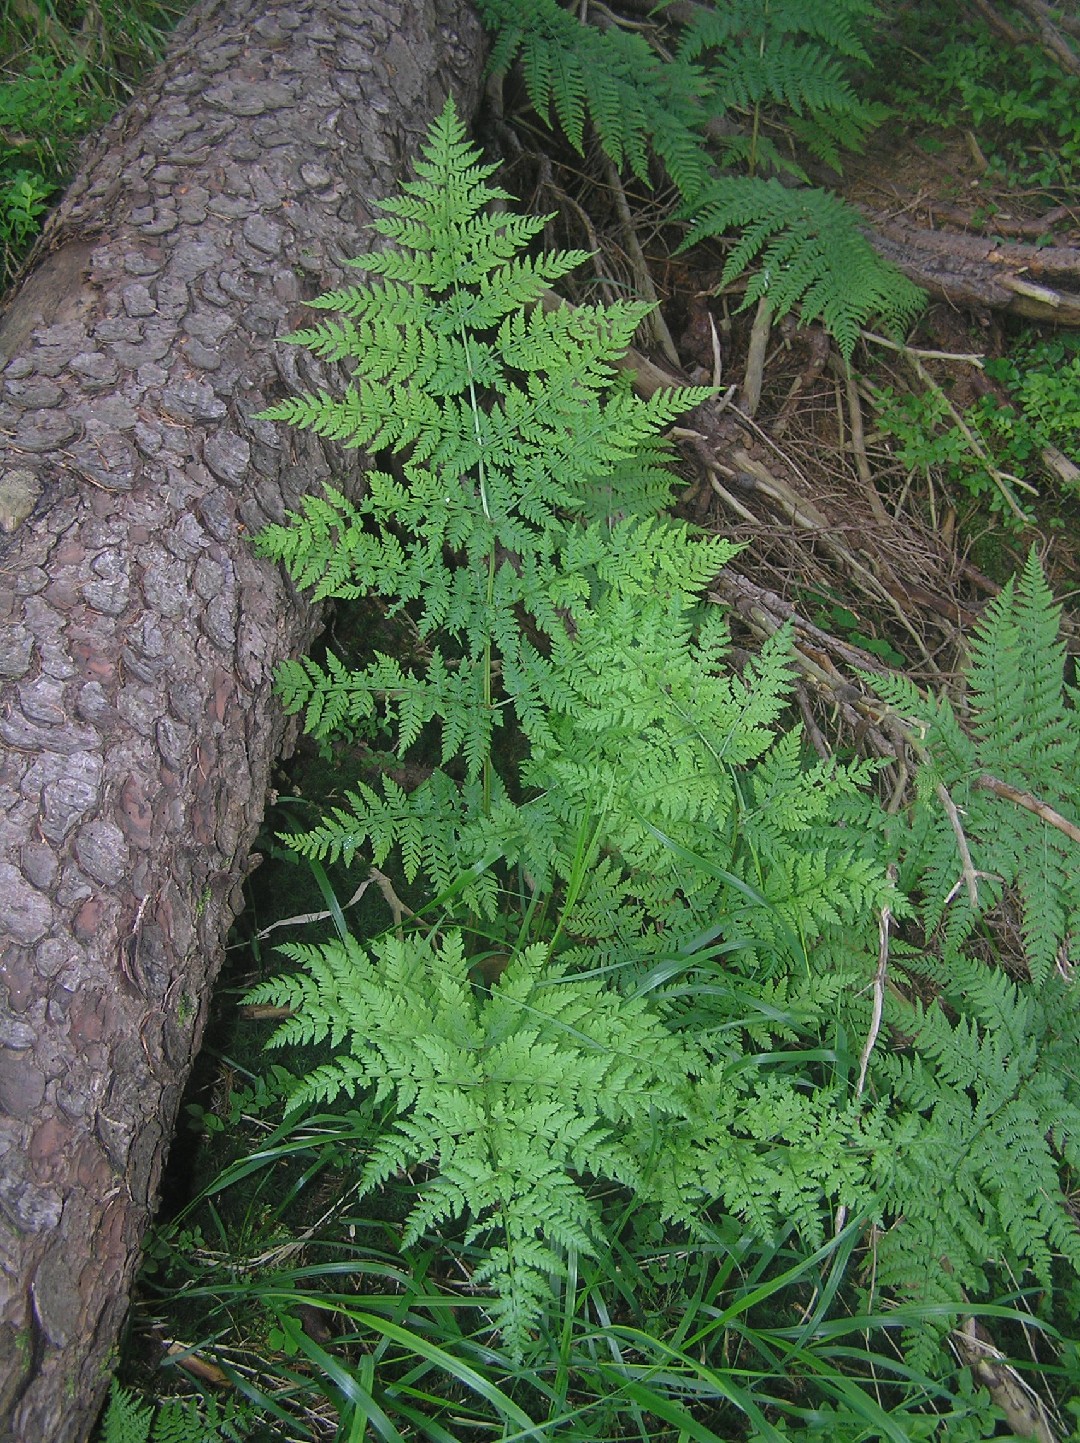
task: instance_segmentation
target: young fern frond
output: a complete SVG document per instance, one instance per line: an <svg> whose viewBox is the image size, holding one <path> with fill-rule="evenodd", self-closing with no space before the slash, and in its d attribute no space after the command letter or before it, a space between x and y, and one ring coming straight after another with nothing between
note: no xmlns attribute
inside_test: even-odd
<svg viewBox="0 0 1080 1443"><path fill-rule="evenodd" d="M364 1093L393 1104L394 1121L368 1154L361 1187L371 1190L416 1161L439 1165L412 1210L409 1238L459 1218L488 1248L478 1276L495 1288L495 1312L513 1349L523 1352L568 1251L599 1248L603 1221L588 1181L609 1179L688 1229L715 1195L763 1229L791 1216L810 1237L823 1238L827 1191L854 1196L865 1186L877 1127L852 1115L837 1129L831 1100L805 1099L786 1077L727 1076L727 1055L702 1048L662 998L632 997L633 980L704 929L746 958L746 970L786 972L821 934L836 935L893 892L884 873L822 815L866 777L862 767L802 770L784 743L761 786L775 804L768 842L754 842L755 801L744 777L770 756L791 685L786 636L775 638L740 677L729 669L727 627L699 595L736 549L654 516L665 489L658 430L707 393L682 389L639 401L615 367L644 311L635 305L573 312L518 304L516 259L474 207L492 193L449 108L433 132L422 175L408 195L408 265L379 253L381 275L409 279L410 297L391 289L388 308L422 360L409 382L387 381L392 342L376 300L339 291L350 324L302 333L334 351L379 336L343 402L315 397L271 412L355 439L382 434L402 457L396 473L374 472L360 501L329 492L259 542L321 596L370 594L407 613L424 653L408 662L377 654L357 668L336 657L291 664L282 675L285 701L320 739L378 724L402 759L441 731L440 766L408 791L390 776L355 784L317 828L287 840L299 853L324 860L398 857L403 875L480 918L497 918L502 885L517 870L560 907L577 939L594 938L580 977L544 945L523 946L490 993L477 992L460 937L382 939L371 954L352 941L287 950L304 972L258 990L294 1009L278 1041L345 1049L298 1084L294 1109ZM460 285L450 240L481 262ZM494 727L511 732L511 765L495 765ZM630 985L617 989L596 962L606 955ZM583 816L595 865L582 862ZM526 234L507 226L496 233L522 244Z"/></svg>

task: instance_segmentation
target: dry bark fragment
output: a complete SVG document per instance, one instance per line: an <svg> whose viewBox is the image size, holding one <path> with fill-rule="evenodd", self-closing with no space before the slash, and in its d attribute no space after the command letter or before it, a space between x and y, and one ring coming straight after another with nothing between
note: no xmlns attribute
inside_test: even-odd
<svg viewBox="0 0 1080 1443"><path fill-rule="evenodd" d="M936 230L877 217L866 235L876 250L911 279L935 295L955 305L1004 310L1042 322L1069 327L1080 326L1080 249L1068 246L1040 246L1001 242L985 236Z"/></svg>

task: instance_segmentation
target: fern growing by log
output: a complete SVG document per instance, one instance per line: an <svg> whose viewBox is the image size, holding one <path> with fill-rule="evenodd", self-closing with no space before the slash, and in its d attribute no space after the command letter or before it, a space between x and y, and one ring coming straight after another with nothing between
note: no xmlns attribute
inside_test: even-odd
<svg viewBox="0 0 1080 1443"><path fill-rule="evenodd" d="M381 654L359 670L336 658L292 663L282 673L282 695L320 739L347 725L378 724L403 760L431 724L441 731L439 770L409 793L387 776L379 789L358 784L322 824L292 843L307 856L350 859L369 845L376 866L399 847L410 880L424 873L439 893L472 868L468 899L490 913L498 890L486 858L523 866L542 887L568 875L576 819L608 792L600 840L633 873L626 892L688 929L722 892L717 873L687 885L686 864L656 833L691 851L718 834L737 838L741 804L730 770L766 753L789 687L782 644L768 650L752 676L735 683L722 671L727 636L715 615L702 625L696 596L735 549L647 515L660 504L657 431L707 392L678 388L642 401L615 368L646 308L625 302L601 311L547 310L535 304L545 287L581 260L577 253L534 259L520 254L543 221L481 212L492 199L504 200L447 111L418 174L375 227L400 245L356 262L384 278L381 285L338 290L313 304L345 314L290 338L320 353L355 360L357 381L342 398L303 396L279 403L266 416L404 455L400 476L374 472L365 498L354 504L335 492L305 501L304 514L264 532L258 543L319 597L373 594L407 617L427 658L417 670ZM818 852L806 833L802 878L772 870L762 906L792 908L791 925L811 925L815 899L839 921L883 894L882 871L836 845ZM491 761L495 729L518 728L531 749L519 772L499 773ZM681 719L704 704L727 739L720 749ZM831 798L856 784L863 770L834 768L819 777L820 795ZM590 520L604 500L633 514L617 522ZM808 868L832 883L811 887Z"/></svg>
<svg viewBox="0 0 1080 1443"><path fill-rule="evenodd" d="M727 665L728 632L715 610L703 614L698 594L735 550L652 514L657 501L634 475L639 463L655 481L658 427L705 393L679 390L640 402L615 371L643 308L569 314L536 306L540 290L579 258L519 259L538 223L483 212L495 191L450 106L434 128L416 181L378 227L401 247L361 259L385 284L335 292L318 306L346 313L293 339L356 363L356 381L343 399L314 395L280 403L269 416L401 455L400 474L377 473L362 501L330 493L258 542L321 596L377 595L415 631L422 657L415 667L384 655L364 664L297 662L282 677L284 697L315 734L375 721L403 761L437 727L441 764L418 786L356 784L316 829L288 840L305 855L383 861L396 849L405 874L464 914L465 931L377 940L370 952L349 941L286 950L303 969L254 993L295 1009L277 1041L345 1045L344 1055L298 1083L294 1108L368 1091L393 1103L393 1122L364 1167L363 1190L417 1161L439 1168L414 1209L409 1236L462 1216L489 1248L478 1278L494 1287L493 1310L515 1350L524 1351L567 1252L598 1249L603 1227L590 1188L604 1178L634 1193L661 1218L694 1229L717 1197L766 1234L789 1216L809 1239L824 1240L829 1196L864 1198L879 1124L828 1086L807 1097L783 1069L743 1068L740 1050L696 1038L676 1006L633 989L683 945L690 966L704 931L743 954L748 974L805 967L807 948L825 933L837 939L894 895L879 859L834 820L869 775L863 764L804 766L796 734L776 740L791 681L782 636L740 677ZM478 995L463 937L496 924L516 868L530 878L534 916L557 919L513 938L506 973ZM510 763L496 759L495 727L515 732ZM598 496L626 515L597 519Z"/></svg>
<svg viewBox="0 0 1080 1443"><path fill-rule="evenodd" d="M360 1166L362 1192L419 1163L426 1171L406 1226L409 1239L457 1226L482 1259L473 1278L518 1357L528 1354L569 1256L606 1249L605 1188L682 1236L704 1235L717 1208L764 1241L789 1222L811 1248L827 1239L836 1205L889 1226L881 1273L900 1294L933 1304L987 1288L992 1267L1026 1271L1048 1288L1059 1263L1080 1271L1080 1249L1066 1203L1080 1104L1066 1058L1080 1031L1080 1009L1064 976L1076 931L1076 874L1066 820L1077 746L1075 712L1064 699L1056 614L1035 562L991 610L973 645L969 738L946 703L929 703L903 681L872 684L927 730L922 798L907 827L887 816L868 790L872 766L808 759L798 729L782 730L791 682L783 634L740 673L730 667L725 621L699 594L735 548L661 517L660 427L700 391L636 401L615 368L643 308L571 313L541 308L538 294L579 257L522 258L540 223L485 210L497 191L449 105L430 136L417 180L378 225L399 247L361 260L383 284L339 290L316 304L339 314L293 339L356 364L348 394L283 401L270 416L398 455L359 501L329 491L258 542L320 596L374 596L412 632L414 658L306 659L285 669L282 694L317 737L376 725L400 761L439 761L419 785L357 782L318 827L288 840L300 854L380 864L394 853L439 919L363 945L351 938L284 949L299 970L261 986L253 997L292 1009L278 1043L331 1045L334 1059L295 1081L291 1108L374 1099L383 1119ZM1014 983L973 959L975 906L954 897L957 871L991 903L1014 885L1022 895L1033 985ZM877 938L889 915L923 930L893 943L897 976L931 978L942 1000L930 1006L886 995ZM926 805L941 785L964 805L974 861L958 862L956 824ZM485 981L475 955L499 936L506 969ZM895 1032L873 1045L873 988ZM850 1038L869 1037L857 1089ZM925 1362L935 1334L924 1329L913 1342ZM1004 828L979 808L1015 808Z"/></svg>

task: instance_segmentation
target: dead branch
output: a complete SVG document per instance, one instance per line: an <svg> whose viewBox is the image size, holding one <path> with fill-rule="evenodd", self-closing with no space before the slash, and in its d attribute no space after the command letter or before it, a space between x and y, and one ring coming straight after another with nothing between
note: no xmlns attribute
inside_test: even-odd
<svg viewBox="0 0 1080 1443"><path fill-rule="evenodd" d="M930 293L955 305L997 309L1060 326L1080 326L1080 250L1074 247L1003 244L986 237L938 230L934 231L906 222L866 213L870 226L866 236L876 250Z"/></svg>
<svg viewBox="0 0 1080 1443"><path fill-rule="evenodd" d="M988 773L982 773L975 779L974 786L986 790L1031 812L1049 825L1061 831L1073 841L1080 843L1080 828L1032 793L1016 787Z"/></svg>

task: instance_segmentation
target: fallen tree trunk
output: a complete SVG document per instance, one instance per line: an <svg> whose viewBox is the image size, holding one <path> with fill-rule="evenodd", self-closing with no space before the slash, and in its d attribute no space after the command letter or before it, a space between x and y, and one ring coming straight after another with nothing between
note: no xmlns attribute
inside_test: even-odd
<svg viewBox="0 0 1080 1443"><path fill-rule="evenodd" d="M184 1081L198 1046L212 986L284 728L270 693L275 664L309 645L316 624L310 610L251 549L248 536L332 472L346 486L361 475L358 456L332 456L320 442L253 419L269 401L297 388L304 358L275 342L301 319L300 302L342 279L340 260L361 250L372 199L396 189L406 162L451 88L468 114L478 94L482 38L463 0L337 0L207 0L183 23L165 63L133 104L102 136L49 228L38 264L0 319L0 695L0 1308L0 1437L44 1443L84 1438L96 1418Z"/></svg>

